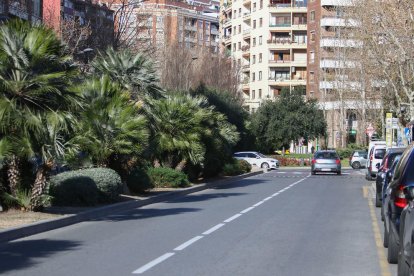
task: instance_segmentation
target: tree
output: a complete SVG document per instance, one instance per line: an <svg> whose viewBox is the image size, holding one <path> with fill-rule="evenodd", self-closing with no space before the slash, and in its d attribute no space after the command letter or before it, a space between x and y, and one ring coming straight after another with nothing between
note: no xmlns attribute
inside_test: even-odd
<svg viewBox="0 0 414 276"><path fill-rule="evenodd" d="M301 138L308 140L314 139L319 136L325 134L326 128L326 123L322 111L318 109L317 102L314 100L305 101L303 97L303 88L296 87L291 93L288 89L283 89L280 98L273 102L269 100L263 104L252 117L252 130L256 138L256 144L259 149L264 152L272 152L276 149L283 147L288 147L292 140L297 140Z"/></svg>
<svg viewBox="0 0 414 276"><path fill-rule="evenodd" d="M129 101L129 93L121 88L119 84L111 81L110 77L104 74L101 78L89 80L78 88L81 91L85 104L80 120L80 125L77 136L73 138L72 143L80 145L81 151L86 152L92 159L94 164L105 167L109 165L110 161L121 155L132 155L137 156L142 153L146 146L148 141L148 131L146 121L143 116L138 114L139 108L134 104Z"/></svg>
<svg viewBox="0 0 414 276"><path fill-rule="evenodd" d="M133 54L128 50L115 51L113 48L109 48L94 61L93 66L95 70L95 74L99 75L104 74L108 75L111 80L119 83L125 89L129 91L133 99L142 101L147 97L151 97L158 98L163 96L163 91L158 84L158 77L154 68L154 65L150 59L142 53Z"/></svg>
<svg viewBox="0 0 414 276"><path fill-rule="evenodd" d="M31 204L32 210L39 207L39 195L43 192L46 182L46 176L56 158L60 158L64 153L64 144L61 139L65 132L70 131L73 120L72 111L80 107L80 100L79 95L69 89L71 82L78 72L64 46L52 30L42 26L31 27L28 23L16 20L8 22L0 27L0 137L2 141L7 141L12 144L11 149L7 155L10 185L13 190L18 186L19 173L18 162L20 158L34 158L40 160L39 164L36 168L36 178L32 187Z"/></svg>

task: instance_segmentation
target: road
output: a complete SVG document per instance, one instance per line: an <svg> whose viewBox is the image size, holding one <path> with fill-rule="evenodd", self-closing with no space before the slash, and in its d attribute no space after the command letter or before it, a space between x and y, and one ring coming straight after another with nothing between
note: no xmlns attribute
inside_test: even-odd
<svg viewBox="0 0 414 276"><path fill-rule="evenodd" d="M271 275L290 276L355 275L368 276L389 275L389 267L383 263L383 252L376 243L375 229L371 214L373 209L378 219L378 211L368 204L368 200L364 198L363 187L368 184L360 171L344 170L343 176L329 175L310 176L308 171L298 170L278 170L235 182L219 188L206 190L163 203L154 204L92 221L85 222L0 245L0 275L7 275L170 275Z"/></svg>

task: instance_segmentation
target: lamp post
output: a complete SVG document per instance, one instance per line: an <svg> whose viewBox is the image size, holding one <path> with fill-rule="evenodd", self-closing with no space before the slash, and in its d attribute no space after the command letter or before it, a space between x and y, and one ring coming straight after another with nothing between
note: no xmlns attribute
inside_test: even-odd
<svg viewBox="0 0 414 276"><path fill-rule="evenodd" d="M192 77L192 74L191 75L189 70L191 67L192 69L192 65L194 61L198 59L198 57L194 56L192 56L190 61L185 68L183 75L187 75L185 86L185 89L186 91L189 90L191 82L190 78ZM191 72L192 73L192 70Z"/></svg>

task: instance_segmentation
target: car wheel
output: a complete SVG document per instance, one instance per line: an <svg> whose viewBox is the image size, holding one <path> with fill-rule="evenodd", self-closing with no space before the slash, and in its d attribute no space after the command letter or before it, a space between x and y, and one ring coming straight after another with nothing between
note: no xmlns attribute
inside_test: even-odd
<svg viewBox="0 0 414 276"><path fill-rule="evenodd" d="M397 275L400 276L406 276L410 275L410 273L408 265L404 259L403 255L400 253L398 257L398 264Z"/></svg>
<svg viewBox="0 0 414 276"><path fill-rule="evenodd" d="M384 208L382 204L381 207L381 219L383 222L385 218L384 215Z"/></svg>
<svg viewBox="0 0 414 276"><path fill-rule="evenodd" d="M355 169L360 169L361 167L361 166L360 162L356 161L352 163L352 168Z"/></svg>
<svg viewBox="0 0 414 276"><path fill-rule="evenodd" d="M389 236L389 233L386 227L386 223L384 221L384 233L383 242L383 246L386 248L388 248L388 244L389 244L388 240Z"/></svg>
<svg viewBox="0 0 414 276"><path fill-rule="evenodd" d="M376 207L381 207L382 205L381 199L379 195L377 194L379 193L376 193L375 204Z"/></svg>
<svg viewBox="0 0 414 276"><path fill-rule="evenodd" d="M396 240L395 235L390 231L388 231L388 253L387 259L390 264L396 264L398 261L398 255L399 249Z"/></svg>
<svg viewBox="0 0 414 276"><path fill-rule="evenodd" d="M262 163L261 168L266 169L268 169L270 167L268 163Z"/></svg>
<svg viewBox="0 0 414 276"><path fill-rule="evenodd" d="M341 171L339 171L338 170L337 175L341 175Z"/></svg>

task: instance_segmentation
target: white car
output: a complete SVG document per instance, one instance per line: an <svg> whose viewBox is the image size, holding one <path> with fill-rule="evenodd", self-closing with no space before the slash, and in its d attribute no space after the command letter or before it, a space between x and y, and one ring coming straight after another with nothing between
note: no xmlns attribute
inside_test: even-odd
<svg viewBox="0 0 414 276"><path fill-rule="evenodd" d="M267 168L274 169L279 168L279 162L278 160L273 158L269 158L262 154L258 152L250 151L246 152L238 152L234 153L233 157L240 160L244 160L246 161L253 166L257 166L261 168L264 168L269 169Z"/></svg>
<svg viewBox="0 0 414 276"><path fill-rule="evenodd" d="M368 157L367 166L367 172L366 176L367 180L375 180L376 178L376 174L378 173L378 169L385 155L386 151L386 146L384 145L374 145L370 150Z"/></svg>

